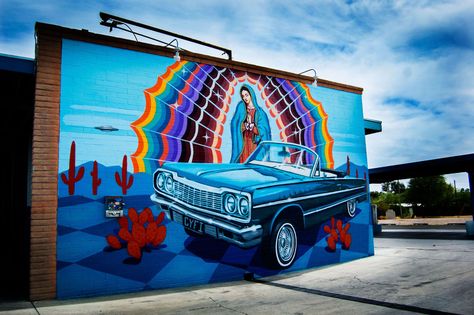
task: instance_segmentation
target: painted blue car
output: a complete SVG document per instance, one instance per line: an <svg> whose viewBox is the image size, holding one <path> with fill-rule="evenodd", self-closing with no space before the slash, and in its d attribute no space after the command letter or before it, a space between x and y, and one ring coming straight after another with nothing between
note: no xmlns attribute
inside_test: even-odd
<svg viewBox="0 0 474 315"><path fill-rule="evenodd" d="M262 141L244 164L176 163L166 163L154 173L154 193L150 198L167 213L168 218L184 226L185 231L192 236L209 236L226 241L243 248L247 248L262 244L266 258L272 266L279 268L288 268L294 261L298 247L298 232L327 220L331 216L343 212L352 218L356 213L356 204L367 199L367 186L365 180L345 177L345 173L321 168L319 156L311 149L296 144Z"/></svg>

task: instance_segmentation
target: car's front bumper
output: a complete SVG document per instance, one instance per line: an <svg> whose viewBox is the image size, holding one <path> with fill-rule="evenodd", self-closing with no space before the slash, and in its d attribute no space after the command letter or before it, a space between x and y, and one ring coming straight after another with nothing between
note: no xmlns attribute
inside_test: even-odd
<svg viewBox="0 0 474 315"><path fill-rule="evenodd" d="M238 227L225 222L220 219L213 218L203 213L198 213L194 210L188 209L184 206L170 200L165 199L155 194L150 196L152 201L160 206L170 220L174 221L184 226L183 219L186 217L202 222L204 225L203 234L211 236L215 238L224 240L230 243L238 246L242 248L249 248L257 245L261 243L262 239L263 230L261 225L254 225L246 227Z"/></svg>

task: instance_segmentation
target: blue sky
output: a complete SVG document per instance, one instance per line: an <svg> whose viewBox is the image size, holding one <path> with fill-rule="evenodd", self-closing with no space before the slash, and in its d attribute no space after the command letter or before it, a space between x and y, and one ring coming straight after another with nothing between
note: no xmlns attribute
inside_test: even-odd
<svg viewBox="0 0 474 315"><path fill-rule="evenodd" d="M133 39L132 35L115 30L110 34L107 28L99 25L99 12L103 11L182 34L232 49L234 60L297 73L314 67L321 78L363 87L364 117L383 121L383 132L366 137L369 167L375 167L469 153L474 153L474 32L474 1L257 1L155 1L91 1L17 1L0 0L0 53L34 58L34 22L39 21L77 29L87 29L92 32ZM452 183L455 179L458 187L468 187L467 175L461 174L446 177ZM218 56L216 52L180 42L185 49Z"/></svg>

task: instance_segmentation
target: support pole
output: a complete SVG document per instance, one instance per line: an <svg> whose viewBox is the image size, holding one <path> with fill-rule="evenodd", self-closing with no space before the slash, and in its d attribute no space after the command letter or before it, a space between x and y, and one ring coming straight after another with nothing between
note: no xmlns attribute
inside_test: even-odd
<svg viewBox="0 0 474 315"><path fill-rule="evenodd" d="M474 191L473 193L474 185L474 170L469 170L468 173L469 183L470 195L471 205L471 209L473 217L473 220L465 222L467 235L470 237L474 237Z"/></svg>
<svg viewBox="0 0 474 315"><path fill-rule="evenodd" d="M470 170L468 173L469 183L470 195L471 205L471 209L473 217L473 221L474 219L474 170Z"/></svg>

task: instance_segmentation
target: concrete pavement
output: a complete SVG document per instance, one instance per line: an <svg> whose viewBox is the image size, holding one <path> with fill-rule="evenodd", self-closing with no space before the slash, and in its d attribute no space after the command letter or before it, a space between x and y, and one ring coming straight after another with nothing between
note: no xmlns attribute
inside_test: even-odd
<svg viewBox="0 0 474 315"><path fill-rule="evenodd" d="M394 232L375 238L375 256L350 262L277 277L263 279L256 282L243 281L205 286L85 299L78 299L62 301L50 301L6 303L0 304L0 314L200 314L368 314L441 313L474 314L474 241L467 238L464 230L453 228L452 234L458 233L458 237L446 239L444 233L435 234L427 239L404 238L405 232Z"/></svg>

